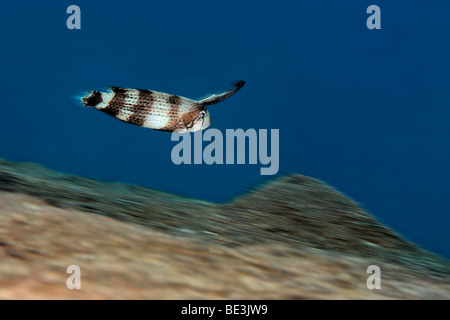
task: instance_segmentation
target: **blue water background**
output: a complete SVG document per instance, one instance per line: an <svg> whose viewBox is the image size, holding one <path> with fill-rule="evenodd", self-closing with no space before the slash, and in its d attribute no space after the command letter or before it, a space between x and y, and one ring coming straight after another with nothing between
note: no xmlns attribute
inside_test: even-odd
<svg viewBox="0 0 450 320"><path fill-rule="evenodd" d="M174 165L169 158L173 144L169 134L125 124L97 111L84 108L72 98L82 91L103 89L110 85L151 89L196 98L229 88L231 80L243 79L248 82L240 92L228 100L210 108L214 128L273 128L280 129L280 173L294 172L318 178L332 185L359 202L382 221L412 241L434 252L450 257L449 235L450 189L450 2L442 0L428 1L168 1L74 1L23 1L2 3L0 17L1 48L0 53L1 76L0 157L15 160L33 161L59 171L106 180L134 183L213 201L224 201L268 178L259 175L259 165ZM372 4L380 5L382 15L382 30L368 30L366 8ZM68 30L66 8L73 3L81 7L81 30Z"/></svg>

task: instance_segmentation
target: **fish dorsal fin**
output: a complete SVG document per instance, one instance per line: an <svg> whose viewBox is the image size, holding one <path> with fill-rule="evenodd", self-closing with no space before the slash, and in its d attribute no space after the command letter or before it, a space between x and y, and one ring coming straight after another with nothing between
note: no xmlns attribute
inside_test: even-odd
<svg viewBox="0 0 450 320"><path fill-rule="evenodd" d="M235 88L234 89L217 94L213 94L205 98L198 101L199 104L206 106L206 105L210 105L218 103L230 97L238 91L244 86L245 82L245 81L241 80L234 83Z"/></svg>

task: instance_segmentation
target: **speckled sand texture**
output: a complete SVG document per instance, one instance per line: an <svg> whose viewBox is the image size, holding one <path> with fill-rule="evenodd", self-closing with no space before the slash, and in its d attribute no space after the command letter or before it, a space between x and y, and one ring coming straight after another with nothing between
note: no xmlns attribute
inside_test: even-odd
<svg viewBox="0 0 450 320"><path fill-rule="evenodd" d="M0 299L7 299L118 299L122 298L177 299L349 299L446 299L450 297L449 262L412 244L381 224L353 201L320 181L295 174L280 177L226 204L217 204L183 197L155 190L122 184L108 183L56 173L33 164L8 162L0 159ZM381 290L369 290L366 286L366 267L374 264L380 266L382 274ZM66 286L66 267L74 264L81 267L81 290L69 290Z"/></svg>

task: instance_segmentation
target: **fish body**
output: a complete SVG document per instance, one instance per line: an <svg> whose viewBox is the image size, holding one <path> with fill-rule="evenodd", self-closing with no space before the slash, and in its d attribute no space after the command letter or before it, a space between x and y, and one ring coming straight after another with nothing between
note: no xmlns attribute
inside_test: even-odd
<svg viewBox="0 0 450 320"><path fill-rule="evenodd" d="M215 104L226 99L241 89L245 83L244 81L239 81L234 84L235 88L231 90L218 94L214 94L200 100L194 100L176 95L142 89L128 89L117 87L110 87L107 92L93 91L89 92L81 100L84 106L91 107L106 113L120 120L128 123L161 131L175 132L193 132L206 129L211 125L210 111L205 106Z"/></svg>

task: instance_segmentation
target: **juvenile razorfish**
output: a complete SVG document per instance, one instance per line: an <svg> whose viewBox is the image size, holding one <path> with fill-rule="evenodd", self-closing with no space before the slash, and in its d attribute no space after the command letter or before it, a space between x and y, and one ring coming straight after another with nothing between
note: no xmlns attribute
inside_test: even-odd
<svg viewBox="0 0 450 320"><path fill-rule="evenodd" d="M117 87L110 87L107 92L92 91L80 99L85 107L91 107L104 112L120 120L128 123L161 131L176 132L193 132L206 129L210 126L211 122L210 113L206 106L218 103L228 98L244 87L245 81L241 81L234 83L234 89L217 94L213 94L201 100L194 100L176 95L142 89L129 89Z"/></svg>

